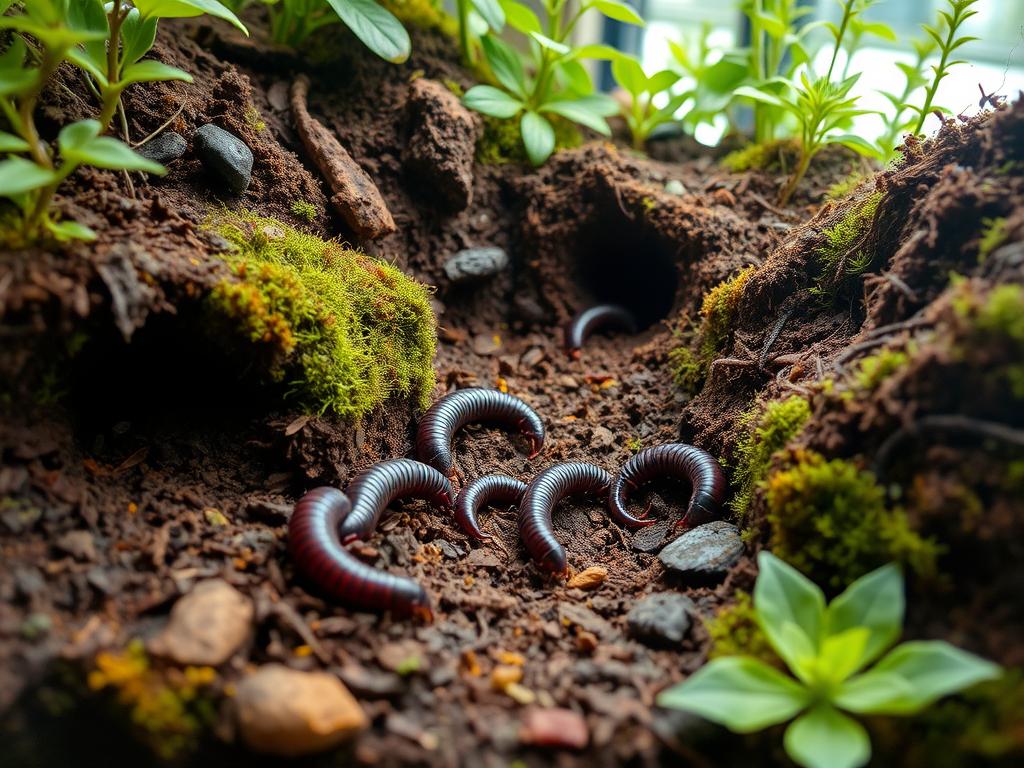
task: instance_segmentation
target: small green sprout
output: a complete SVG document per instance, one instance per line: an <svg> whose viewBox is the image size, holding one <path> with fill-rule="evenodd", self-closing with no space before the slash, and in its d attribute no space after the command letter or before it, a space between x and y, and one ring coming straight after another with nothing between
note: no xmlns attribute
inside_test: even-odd
<svg viewBox="0 0 1024 768"><path fill-rule="evenodd" d="M913 715L940 698L1002 675L1001 667L941 641L917 641L901 644L884 655L901 634L905 606L902 574L892 563L865 575L827 605L823 591L794 568L764 550L758 557L760 572L754 591L755 616L770 645L792 672L792 677L750 656L717 657L685 681L659 694L658 705L695 713L739 733L749 733L792 720L784 735L784 747L791 760L806 768L858 768L870 761L871 745L867 730L849 715Z"/></svg>
<svg viewBox="0 0 1024 768"><path fill-rule="evenodd" d="M940 11L938 24L924 26L924 31L936 44L940 52L939 62L932 66L934 77L926 92L924 103L921 107L910 107L918 113L918 120L912 132L916 135L921 135L926 118L934 108L941 109L933 103L942 80L947 77L952 67L967 62L950 59L955 50L977 38L958 34L964 22L979 13L971 8L979 0L947 0L949 11Z"/></svg>
<svg viewBox="0 0 1024 768"><path fill-rule="evenodd" d="M885 129L877 144L883 157L887 161L892 159L895 155L897 147L903 134L910 131L916 120L915 110L909 102L912 95L927 84L928 79L925 73L926 62L933 55L937 46L933 39L928 38L914 41L915 59L913 64L900 62L896 64L904 75L905 81L903 92L899 94L884 92L880 93L893 105L894 111L885 121Z"/></svg>
<svg viewBox="0 0 1024 768"><path fill-rule="evenodd" d="M293 47L298 47L313 33L324 27L339 23L349 28L364 45L380 58L393 63L401 63L407 60L411 52L410 38L402 23L388 10L374 0L270 0L266 3L269 13L271 37L276 42ZM176 0L161 0L166 3ZM192 0L196 2L207 0Z"/></svg>
<svg viewBox="0 0 1024 768"><path fill-rule="evenodd" d="M618 105L610 97L595 92L589 75L580 60L585 58L614 60L623 54L606 45L590 45L574 48L567 42L580 18L590 10L596 10L611 19L642 26L643 21L630 6L616 0L583 0L571 15L567 15L568 0L542 0L547 24L543 27L536 14L526 5L512 0L504 0L503 5L508 25L529 38L531 66L529 73L516 50L495 35L485 35L481 41L487 63L500 87L484 84L475 86L466 92L463 102L470 108L485 115L505 120L518 118L521 138L528 158L533 165L541 166L556 148L556 132L548 116L557 116L590 128L605 136L612 134L605 119L619 111Z"/></svg>
<svg viewBox="0 0 1024 768"><path fill-rule="evenodd" d="M650 76L646 75L638 60L634 56L622 55L612 61L612 73L616 81L631 97L631 103L629 107L622 106L622 112L630 131L634 149L642 150L651 132L660 125L674 119L674 115L690 97L689 93L673 94L669 90L681 79L677 73L668 69L660 71ZM666 94L667 98L666 103L660 107L655 106L655 99L662 94Z"/></svg>

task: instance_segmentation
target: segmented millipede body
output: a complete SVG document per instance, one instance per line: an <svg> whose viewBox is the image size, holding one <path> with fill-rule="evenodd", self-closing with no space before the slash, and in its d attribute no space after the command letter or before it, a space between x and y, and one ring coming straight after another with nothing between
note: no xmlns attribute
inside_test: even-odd
<svg viewBox="0 0 1024 768"><path fill-rule="evenodd" d="M436 505L447 509L451 507L454 493L449 480L437 470L418 461L401 458L377 463L365 470L352 480L347 489L347 494L352 501L352 512L340 523L340 540L346 543L355 538L365 538L374 530L381 516L390 503L398 499L411 497L425 499Z"/></svg>
<svg viewBox="0 0 1024 768"><path fill-rule="evenodd" d="M580 357L582 347L587 338L595 331L602 328L617 327L624 329L629 333L636 333L637 327L636 321L632 313L623 306L611 304L601 304L582 310L566 327L565 332L564 345L566 352L571 358L576 359Z"/></svg>
<svg viewBox="0 0 1024 768"><path fill-rule="evenodd" d="M289 552L298 570L326 597L353 609L374 612L389 611L397 617L416 616L430 621L432 615L429 596L415 580L378 570L354 557L340 543L338 527L351 512L352 506L348 498L336 488L320 487L305 494L296 505L289 522Z"/></svg>
<svg viewBox="0 0 1024 768"><path fill-rule="evenodd" d="M455 517L462 530L468 535L479 540L491 538L479 527L478 512L483 506L497 502L508 504L517 504L527 488L526 484L514 478L499 474L490 474L474 480L461 490L457 499L455 509Z"/></svg>
<svg viewBox="0 0 1024 768"><path fill-rule="evenodd" d="M477 388L467 388L446 395L430 407L419 421L416 442L417 458L444 473L449 474L453 466L451 447L454 434L463 426L477 422L494 422L514 427L530 437L533 449L532 458L540 452L544 439L544 425L536 412L520 399L500 391Z"/></svg>
<svg viewBox="0 0 1024 768"><path fill-rule="evenodd" d="M583 493L604 495L611 482L611 476L602 469L592 464L581 462L567 462L553 465L540 472L528 485L519 506L518 522L520 537L536 564L544 570L559 574L567 574L568 568L566 551L553 535L552 515L555 505L562 499L572 494Z"/></svg>
<svg viewBox="0 0 1024 768"><path fill-rule="evenodd" d="M686 514L680 524L691 526L707 522L716 516L725 496L726 480L717 460L710 454L694 446L680 443L671 443L645 449L629 459L615 478L609 490L609 511L614 520L627 527L635 528L655 522L633 516L626 508L627 492L654 478L664 476L687 479L693 487Z"/></svg>

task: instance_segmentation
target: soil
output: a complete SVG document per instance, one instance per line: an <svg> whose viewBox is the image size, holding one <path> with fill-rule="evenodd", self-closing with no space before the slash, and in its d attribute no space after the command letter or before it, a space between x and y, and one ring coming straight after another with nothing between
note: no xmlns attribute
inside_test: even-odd
<svg viewBox="0 0 1024 768"><path fill-rule="evenodd" d="M975 256L983 219L1006 215L1020 235L1021 168L996 176L1024 147L1024 107L945 126L936 140L909 146L904 163L869 182L852 199L878 188L893 201L863 247L874 255L869 275L828 304L807 291L816 281L810 254L850 203L824 201L823 191L862 165L844 152L826 153L790 208L772 205L781 179L762 173L729 174L694 146L658 147L658 161L605 142L560 152L543 168L475 164L470 206L454 214L402 161L412 124L408 101L413 75L469 86L451 42L437 33L415 32L412 60L399 67L381 62L343 35L331 60L313 65L276 50L248 45L200 22L162 23L156 55L192 73L195 81L128 90L131 137L144 137L167 122L186 137L210 120L240 136L256 155L252 183L241 197L223 197L189 152L162 179L134 179L134 199L117 173L83 170L62 191L61 208L101 234L95 245L6 253L0 263L0 357L6 388L0 432L0 700L8 765L157 763L106 698L85 695L81 681L96 653L158 632L175 600L203 578L220 576L254 600L253 639L219 672L215 690L222 694L251 667L270 661L340 674L373 720L371 729L338 757L362 765L635 765L779 762L775 742L745 742L654 708L655 693L705 662L709 637L699 622L678 647L652 648L629 637L624 616L640 597L674 588L692 597L704 618L754 583L757 541L719 584L668 581L655 552L674 535L689 489L660 483L635 498L663 522L634 535L610 523L600 503L577 498L559 506L554 523L574 571L603 565L609 578L594 591L576 590L540 575L517 540L514 511L489 511L482 522L494 543L471 543L448 518L420 503L402 504L369 542L379 566L415 576L436 599L434 624L420 625L339 610L303 588L286 556L286 521L295 499L317 484L343 484L374 461L411 454L415 409L396 399L357 424L289 409L276 390L253 386L205 334L198 300L227 270L204 223L218 206L239 207L326 235L354 239L328 202L329 190L298 141L287 104L290 85L300 71L311 77L310 112L332 131L379 187L398 229L363 248L436 287L439 339L436 395L467 385L505 388L534 407L549 429L544 451L536 460L503 430L469 427L455 438L458 483L495 471L526 479L557 460L585 460L614 472L636 447L682 439L731 462L741 415L758 400L813 385L849 349L883 326L923 315L943 324L950 270L990 283L1024 281L1020 255L979 265ZM1024 663L1019 604L1021 505L1000 495L991 531L966 537L991 566L972 574L970 553L952 571L960 587L926 594L911 632L948 638L1008 665ZM808 428L805 444L836 456L869 456L912 413L960 412L1023 427L1024 415L1011 404L970 407L967 392L944 388L957 376L938 353L866 402L842 412L820 408ZM667 359L710 288L752 264L728 350L696 397L675 385ZM524 707L490 684L489 673L512 653L523 656L523 685L541 705L567 707L585 715L591 739L582 752L523 747L518 737ZM605 300L630 307L643 327L636 336L594 336L577 362L562 352L560 328L577 310ZM511 268L483 285L448 286L440 265L462 247L505 247ZM251 761L230 744L230 708L223 704L201 749L175 758L196 766ZM91 109L70 80L48 96L45 133ZM959 470L964 455L947 446L920 482ZM420 658L418 671L402 676L392 669L395 656ZM296 199L315 205L312 226L291 212ZM49 624L40 635L25 630L41 614ZM683 182L682 197L663 191L670 178Z"/></svg>

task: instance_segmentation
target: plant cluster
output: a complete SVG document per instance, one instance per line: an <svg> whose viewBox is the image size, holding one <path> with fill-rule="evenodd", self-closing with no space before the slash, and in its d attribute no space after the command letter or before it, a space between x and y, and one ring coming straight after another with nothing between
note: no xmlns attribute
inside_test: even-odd
<svg viewBox="0 0 1024 768"><path fill-rule="evenodd" d="M659 694L658 705L695 713L742 734L789 722L783 744L789 757L805 768L857 768L869 762L872 747L866 729L850 715L906 716L920 712L942 697L1001 676L1000 667L942 641L913 641L891 648L901 633L905 610L902 574L891 563L861 577L828 604L821 589L794 568L767 552L761 552L753 605L757 622L771 647L785 663L792 676L755 658L740 655L713 659L684 682Z"/></svg>
<svg viewBox="0 0 1024 768"><path fill-rule="evenodd" d="M244 29L232 12L215 0L137 0L133 6L119 0L104 4L99 0L27 0L15 6L10 0L0 0L0 29L13 31L11 42L0 58L0 106L8 130L0 132L0 151L7 157L0 162L0 196L14 203L16 228L22 241L31 241L45 234L60 240L96 238L91 230L76 221L55 219L51 205L59 185L81 166L163 174L163 167L137 154L122 141L105 135L118 112L126 125L120 96L132 83L191 79L187 73L157 61L143 58L153 45L159 20L208 14L225 19ZM98 104L98 117L63 126L57 138L56 153L40 135L36 122L36 110L43 92L65 62L80 68Z"/></svg>

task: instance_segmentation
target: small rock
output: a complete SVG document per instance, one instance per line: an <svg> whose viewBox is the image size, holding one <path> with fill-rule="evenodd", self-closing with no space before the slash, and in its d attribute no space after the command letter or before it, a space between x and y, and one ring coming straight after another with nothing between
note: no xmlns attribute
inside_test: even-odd
<svg viewBox="0 0 1024 768"><path fill-rule="evenodd" d="M665 568L681 574L695 574L711 577L723 577L739 559L745 550L738 527L724 521L713 521L688 531L665 547L658 556Z"/></svg>
<svg viewBox="0 0 1024 768"><path fill-rule="evenodd" d="M56 548L70 555L75 559L82 562L91 562L96 560L96 549L94 537L90 532L82 530L75 530L62 535L56 542Z"/></svg>
<svg viewBox="0 0 1024 768"><path fill-rule="evenodd" d="M603 618L590 609L582 605L573 603L564 603L558 606L558 615L564 625L574 625L584 630L588 631L601 638L610 638L616 634L614 628Z"/></svg>
<svg viewBox="0 0 1024 768"><path fill-rule="evenodd" d="M438 539L434 541L440 550L443 556L449 559L458 559L464 555L464 550L460 547L444 539Z"/></svg>
<svg viewBox="0 0 1024 768"><path fill-rule="evenodd" d="M606 448L614 445L616 439L614 433L606 427L599 426L593 429L591 440L591 445L595 448Z"/></svg>
<svg viewBox="0 0 1024 768"><path fill-rule="evenodd" d="M408 674L418 670L423 664L425 650L423 645L416 640L408 639L383 644L377 651L377 660L385 669L402 674Z"/></svg>
<svg viewBox="0 0 1024 768"><path fill-rule="evenodd" d="M352 691L359 696L367 698L385 698L398 695L403 691L405 686L401 677L393 673L374 670L358 664L352 663L346 665L339 670L339 675L343 683Z"/></svg>
<svg viewBox="0 0 1024 768"><path fill-rule="evenodd" d="M149 644L150 651L156 655L169 658L181 664L217 666L228 660L249 636L254 614L252 602L228 583L219 579L211 579L197 584L190 593L178 600L173 607L168 624Z"/></svg>
<svg viewBox="0 0 1024 768"><path fill-rule="evenodd" d="M187 151L187 143L184 137L173 131L166 131L154 137L146 143L136 149L137 153L155 162L166 165L182 156Z"/></svg>
<svg viewBox="0 0 1024 768"><path fill-rule="evenodd" d="M567 390L579 389L579 384L577 380L571 376L567 375L563 375L558 378L558 385Z"/></svg>
<svg viewBox="0 0 1024 768"><path fill-rule="evenodd" d="M207 168L220 177L231 191L240 194L246 190L250 182L254 159L250 148L236 136L213 124L208 124L199 128L195 133L193 142L196 153Z"/></svg>
<svg viewBox="0 0 1024 768"><path fill-rule="evenodd" d="M695 609L694 602L685 596L673 593L663 593L652 595L637 602L627 615L627 624L631 634L641 640L655 644L661 643L676 644L683 640L691 626L691 616Z"/></svg>
<svg viewBox="0 0 1024 768"><path fill-rule="evenodd" d="M567 587L585 590L596 589L606 580L608 573L607 569L601 566L592 566L576 574L567 583Z"/></svg>
<svg viewBox="0 0 1024 768"><path fill-rule="evenodd" d="M494 276L505 270L509 264L509 258L505 250L499 247L479 247L461 250L446 260L443 265L443 269L449 281L454 284L474 281Z"/></svg>
<svg viewBox="0 0 1024 768"><path fill-rule="evenodd" d="M547 321L548 317L548 313L536 297L526 292L518 292L513 295L512 302L513 307L517 315L524 321L528 323L542 323Z"/></svg>
<svg viewBox="0 0 1024 768"><path fill-rule="evenodd" d="M253 750L287 757L293 757L321 752L342 743L367 727L367 717L353 696L338 679L328 673L295 671L278 664L267 664L238 684L235 699L239 732L243 741Z"/></svg>
<svg viewBox="0 0 1024 768"><path fill-rule="evenodd" d="M650 553L656 552L661 546L672 524L671 520L666 519L658 521L654 524L637 529L633 534L631 542L632 549L639 552Z"/></svg>
<svg viewBox="0 0 1024 768"><path fill-rule="evenodd" d="M538 347L531 347L520 359L520 364L526 368L533 368L545 358L545 354L542 348Z"/></svg>
<svg viewBox="0 0 1024 768"><path fill-rule="evenodd" d="M585 721L582 716L572 710L560 708L537 708L529 710L525 715L519 736L521 743L535 746L574 749L584 749L589 741L589 732Z"/></svg>
<svg viewBox="0 0 1024 768"><path fill-rule="evenodd" d="M500 337L496 334L481 333L474 336L471 341L471 346L473 350L477 355L488 356L495 354L501 347L501 342Z"/></svg>
<svg viewBox="0 0 1024 768"><path fill-rule="evenodd" d="M683 183L676 179L671 179L664 184L664 191L669 194L680 196L687 194L687 190Z"/></svg>
<svg viewBox="0 0 1024 768"><path fill-rule="evenodd" d="M475 549L468 555L467 562L471 565L476 567L493 568L501 568L503 565L502 561L491 551L484 548Z"/></svg>

